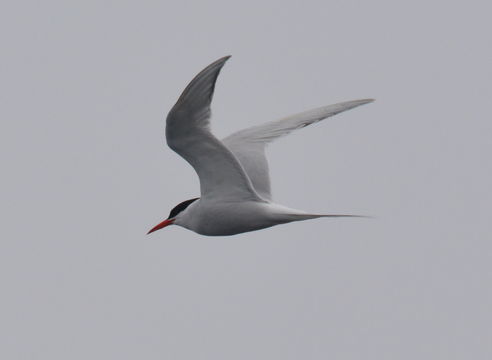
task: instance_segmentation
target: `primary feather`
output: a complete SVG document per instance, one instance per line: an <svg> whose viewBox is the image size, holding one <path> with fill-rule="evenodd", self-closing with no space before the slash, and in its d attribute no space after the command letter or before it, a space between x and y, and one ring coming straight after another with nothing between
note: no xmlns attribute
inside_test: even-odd
<svg viewBox="0 0 492 360"><path fill-rule="evenodd" d="M244 168L254 187L257 193L265 199L271 199L271 189L268 164L265 153L265 148L269 143L278 138L284 136L297 129L302 128L337 114L355 107L372 102L374 99L363 99L344 102L318 108L300 113L278 120L268 122L264 124L241 130L230 135L222 140L223 144L234 154Z"/></svg>

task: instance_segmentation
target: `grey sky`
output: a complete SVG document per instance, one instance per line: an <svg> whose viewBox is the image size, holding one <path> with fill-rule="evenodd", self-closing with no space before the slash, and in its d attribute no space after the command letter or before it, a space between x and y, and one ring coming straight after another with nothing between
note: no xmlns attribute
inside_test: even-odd
<svg viewBox="0 0 492 360"><path fill-rule="evenodd" d="M492 355L492 250L490 231L492 125L490 103L492 93L490 1L425 1L401 2L376 0L369 2L348 1L290 2L161 1L3 2L0 9L0 96L2 173L0 267L0 358L5 359L378 359L489 359ZM305 210L375 215L375 219L316 220L285 225L233 237L207 238L174 226L148 236L143 235L179 202L198 195L198 180L190 166L164 145L164 117L190 79L209 62L228 54L233 55L219 76L213 106L212 128L219 137L247 126L338 101L374 97L377 102L349 111L279 140L268 149L274 197L280 203Z"/></svg>

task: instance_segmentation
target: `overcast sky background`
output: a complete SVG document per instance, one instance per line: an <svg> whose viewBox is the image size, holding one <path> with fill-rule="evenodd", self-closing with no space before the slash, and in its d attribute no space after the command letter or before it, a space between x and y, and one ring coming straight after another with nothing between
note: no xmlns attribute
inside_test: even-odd
<svg viewBox="0 0 492 360"><path fill-rule="evenodd" d="M329 1L309 2L275 1L78 1L5 1L0 7L0 93L1 139L0 358L5 359L215 359L490 359L492 355L492 246L491 242L492 124L491 113L492 79L491 6L489 1ZM233 55L219 77L213 104L212 130L221 137L242 128L334 102L371 97L377 101L334 117L275 142L268 151L275 200L284 205L312 211L374 215L375 219L324 219L295 223L232 237L209 238L174 226L148 236L144 234L179 202L199 195L198 179L190 166L164 144L164 117L191 78L212 61L227 54Z"/></svg>

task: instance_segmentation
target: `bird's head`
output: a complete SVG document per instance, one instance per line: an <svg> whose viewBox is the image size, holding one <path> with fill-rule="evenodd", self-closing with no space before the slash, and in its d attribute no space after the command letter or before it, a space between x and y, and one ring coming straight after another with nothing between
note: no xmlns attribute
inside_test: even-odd
<svg viewBox="0 0 492 360"><path fill-rule="evenodd" d="M193 198L195 199L190 199L182 202L175 206L171 211L167 219L166 219L152 228L147 234L149 234L155 231L163 228L174 223L179 216L183 214L184 210L191 204L195 201L199 199L200 198Z"/></svg>

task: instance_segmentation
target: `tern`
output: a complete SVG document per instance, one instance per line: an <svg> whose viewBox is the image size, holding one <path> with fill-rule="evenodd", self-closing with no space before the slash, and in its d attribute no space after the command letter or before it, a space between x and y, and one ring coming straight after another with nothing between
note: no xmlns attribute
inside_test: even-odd
<svg viewBox="0 0 492 360"><path fill-rule="evenodd" d="M213 236L225 236L258 230L285 223L325 217L360 217L357 215L325 214L315 214L283 206L272 202L268 165L265 153L266 146L274 140L289 133L339 113L373 101L373 99L366 99L343 102L315 109L239 131L221 140L215 137L210 130L211 103L217 78L223 66L230 56L225 56L215 61L204 69L190 82L168 114L166 121L166 138L168 146L188 162L197 173L200 183L200 197L183 201L172 209L168 217L150 230L148 234L170 225L178 225L202 235Z"/></svg>

